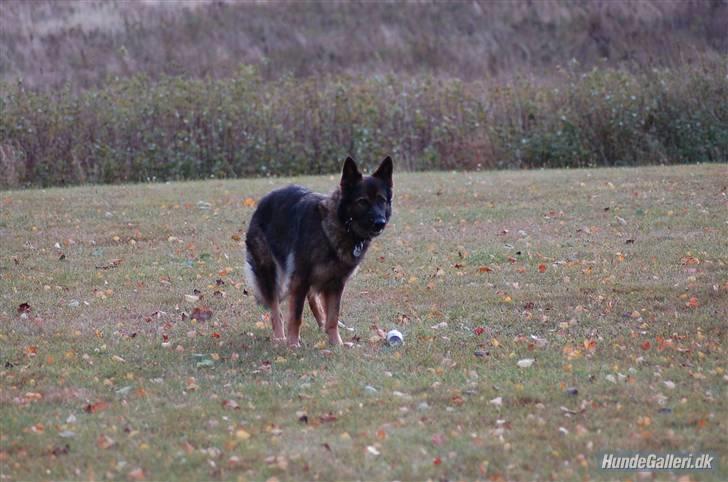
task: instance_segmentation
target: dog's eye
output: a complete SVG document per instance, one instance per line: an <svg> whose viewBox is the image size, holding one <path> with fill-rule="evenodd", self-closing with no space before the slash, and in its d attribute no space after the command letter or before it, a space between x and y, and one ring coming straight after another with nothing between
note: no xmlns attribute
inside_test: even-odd
<svg viewBox="0 0 728 482"><path fill-rule="evenodd" d="M388 199L382 195L378 195L377 197L377 201L380 203L387 203L388 201Z"/></svg>
<svg viewBox="0 0 728 482"><path fill-rule="evenodd" d="M365 208L369 206L369 201L365 198L360 198L356 200L356 204L358 207Z"/></svg>

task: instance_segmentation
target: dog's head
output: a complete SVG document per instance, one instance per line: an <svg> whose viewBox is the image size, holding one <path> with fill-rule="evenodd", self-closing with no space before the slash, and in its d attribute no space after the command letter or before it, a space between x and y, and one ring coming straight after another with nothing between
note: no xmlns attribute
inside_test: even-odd
<svg viewBox="0 0 728 482"><path fill-rule="evenodd" d="M370 239L382 233L391 216L392 210L392 180L393 164L390 157L386 157L371 176L363 176L354 162L349 156L344 163L340 187L341 197L338 209L338 217L350 232L363 239Z"/></svg>

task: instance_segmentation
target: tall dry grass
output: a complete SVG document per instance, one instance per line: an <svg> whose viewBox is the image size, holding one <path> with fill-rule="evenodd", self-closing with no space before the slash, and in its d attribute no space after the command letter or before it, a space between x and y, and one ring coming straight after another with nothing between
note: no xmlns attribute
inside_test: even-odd
<svg viewBox="0 0 728 482"><path fill-rule="evenodd" d="M633 68L674 67L702 57L728 53L728 3L724 0L601 0L475 1L406 3L395 1L370 2L294 1L260 2L197 1L131 1L3 0L0 10L0 79L15 80L22 78L28 87L100 87L108 78L143 73L154 79L166 75L223 78L233 75L240 64L256 65L265 79L277 79L288 74L298 77L326 74L430 74L467 80L508 79L518 72L549 77L554 66L574 59L587 69L605 60L609 65Z"/></svg>

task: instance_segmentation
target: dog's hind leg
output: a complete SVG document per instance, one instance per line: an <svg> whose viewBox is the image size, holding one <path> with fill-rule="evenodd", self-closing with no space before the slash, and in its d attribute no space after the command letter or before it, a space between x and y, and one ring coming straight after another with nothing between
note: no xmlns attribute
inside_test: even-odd
<svg viewBox="0 0 728 482"><path fill-rule="evenodd" d="M277 287L277 272L276 265L265 238L259 230L251 230L246 241L247 250L245 272L248 284L253 290L257 301L269 308L273 332L273 341L285 341L285 335L279 305L279 295Z"/></svg>
<svg viewBox="0 0 728 482"><path fill-rule="evenodd" d="M309 292L308 297L309 306L314 317L317 323L320 330L324 330L325 316L325 310L321 303L322 297L313 292Z"/></svg>
<svg viewBox="0 0 728 482"><path fill-rule="evenodd" d="M291 347L300 347L300 329L302 321L302 315L309 287L301 279L294 276L290 282L289 297L289 312L287 328L287 332L288 345Z"/></svg>

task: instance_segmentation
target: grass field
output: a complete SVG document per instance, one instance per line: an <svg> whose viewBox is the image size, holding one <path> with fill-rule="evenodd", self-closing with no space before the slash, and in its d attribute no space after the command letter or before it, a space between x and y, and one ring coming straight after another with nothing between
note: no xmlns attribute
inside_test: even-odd
<svg viewBox="0 0 728 482"><path fill-rule="evenodd" d="M307 311L300 351L273 345L264 313L246 293L242 273L244 232L256 199L289 179L217 181L0 192L0 480L96 479L395 480L583 480L596 477L624 480L728 480L726 337L728 314L728 165L515 172L396 174L395 212L391 226L375 244L344 295L342 321L352 329L341 333L354 347L330 349ZM603 450L710 451L719 457L720 469L703 473L599 473L594 465ZM401 348L385 347L377 331L395 327L406 335ZM335 184L333 176L293 180L325 192Z"/></svg>

